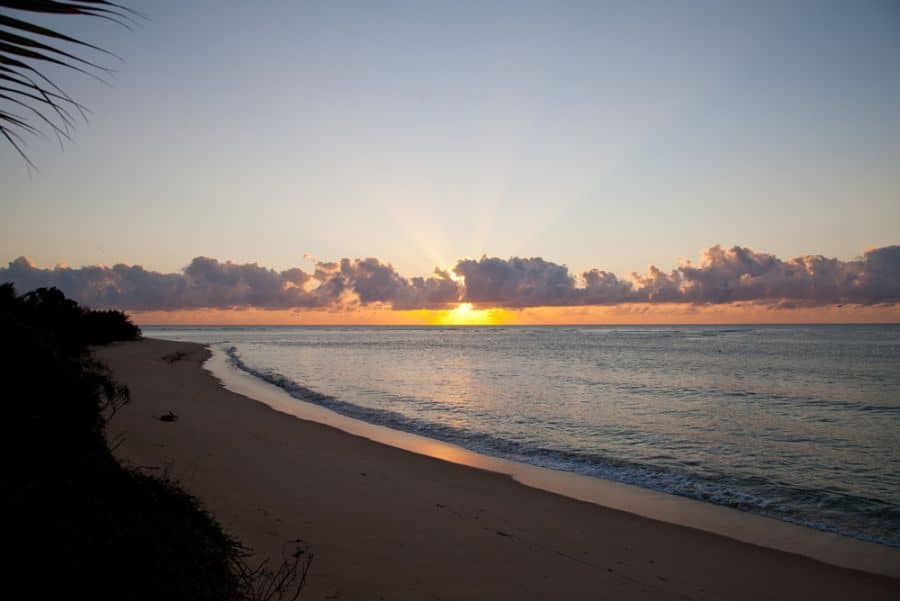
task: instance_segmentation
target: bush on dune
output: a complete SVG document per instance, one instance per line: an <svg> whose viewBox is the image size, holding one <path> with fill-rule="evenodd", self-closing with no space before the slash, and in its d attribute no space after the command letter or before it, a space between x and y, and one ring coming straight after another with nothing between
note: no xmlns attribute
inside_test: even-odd
<svg viewBox="0 0 900 601"><path fill-rule="evenodd" d="M16 425L10 433L19 449L29 451L22 462L25 469L31 461L41 461L62 453L79 455L94 453L99 448L106 448L104 434L106 418L129 399L127 389L116 384L106 367L93 359L88 347L98 340L109 340L115 331L127 333L118 339L131 340L139 338L140 330L123 313L114 312L120 324L114 325L111 317L103 318L106 329L93 333L87 328L93 312L82 308L54 288L43 288L18 297L11 284L5 284L0 287L0 328L2 332L2 362L7 401L4 405L7 419Z"/></svg>
<svg viewBox="0 0 900 601"><path fill-rule="evenodd" d="M92 357L89 346L139 338L142 332L123 312L86 310L54 288L42 288L18 297L11 284L0 284L0 345L8 464L8 540L15 557L11 572L37 598L87 597L93 599L279 599L289 591L299 593L309 560L297 552L277 571L247 568L245 551L193 498L165 477L157 477L122 467L112 454L105 436L106 421L129 400L128 390L115 382L107 368Z"/></svg>

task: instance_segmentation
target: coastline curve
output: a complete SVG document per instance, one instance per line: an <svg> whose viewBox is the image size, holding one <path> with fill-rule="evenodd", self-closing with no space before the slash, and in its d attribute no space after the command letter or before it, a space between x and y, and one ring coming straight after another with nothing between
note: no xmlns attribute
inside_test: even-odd
<svg viewBox="0 0 900 601"><path fill-rule="evenodd" d="M226 389L259 402L276 411L304 420L320 423L375 442L449 462L505 475L524 485L574 499L660 521L717 534L746 543L805 556L837 566L900 578L900 550L890 547L851 538L688 498L594 477L551 469L481 454L444 442L343 416L329 409L297 398L275 385L231 365L225 351L207 344L211 356L203 365Z"/></svg>

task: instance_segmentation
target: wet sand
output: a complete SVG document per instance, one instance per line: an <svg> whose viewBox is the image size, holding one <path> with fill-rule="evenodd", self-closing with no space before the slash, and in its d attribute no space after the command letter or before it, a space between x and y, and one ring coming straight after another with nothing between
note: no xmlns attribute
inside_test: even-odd
<svg viewBox="0 0 900 601"><path fill-rule="evenodd" d="M520 484L508 476L452 463L389 446L324 425L280 413L259 402L226 390L202 365L210 352L197 344L145 340L101 349L97 354L131 390L132 402L111 421L108 435L120 459L153 472L166 470L203 503L233 535L262 555L278 559L287 540L303 539L315 556L303 599L900 599L900 580L829 565L800 555L765 548L707 532L557 495ZM889 573L900 573L900 550L889 549L880 553ZM163 423L157 417L172 410L179 419ZM161 357L179 352L187 355L171 364Z"/></svg>

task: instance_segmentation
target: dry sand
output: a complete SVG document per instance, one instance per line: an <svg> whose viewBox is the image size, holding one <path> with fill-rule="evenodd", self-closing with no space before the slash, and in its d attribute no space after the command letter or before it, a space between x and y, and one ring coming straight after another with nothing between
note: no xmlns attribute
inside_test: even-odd
<svg viewBox="0 0 900 601"><path fill-rule="evenodd" d="M151 470L167 470L236 536L263 556L279 558L285 541L302 538L315 555L303 599L900 599L900 580L832 566L801 556L751 545L713 534L575 500L524 486L507 476L450 463L380 444L324 425L281 414L260 403L224 389L215 378L201 367L209 352L197 344L145 340L101 349L98 354L131 390L132 402L111 421L109 435L119 457L129 464ZM170 364L161 358L179 351L187 356ZM179 416L173 424L157 419L170 410Z"/></svg>

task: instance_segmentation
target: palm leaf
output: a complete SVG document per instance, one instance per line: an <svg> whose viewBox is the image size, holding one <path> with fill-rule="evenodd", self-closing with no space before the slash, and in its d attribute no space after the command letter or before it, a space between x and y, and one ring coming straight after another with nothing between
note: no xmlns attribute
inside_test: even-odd
<svg viewBox="0 0 900 601"><path fill-rule="evenodd" d="M59 88L43 70L47 67L70 69L105 83L103 76L112 73L111 69L79 55L78 50L101 53L110 56L116 56L95 45L61 33L28 20L0 13L0 134L22 158L30 169L35 167L25 151L26 136L43 136L40 126L46 127L55 134L61 145L63 139L69 139L75 123L73 110L87 120L87 109ZM103 0L0 0L0 7L24 13L51 15L82 16L105 19L125 27L135 23L140 13L119 4Z"/></svg>

